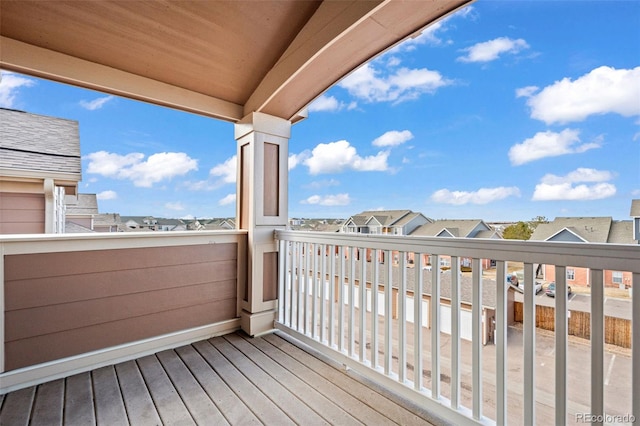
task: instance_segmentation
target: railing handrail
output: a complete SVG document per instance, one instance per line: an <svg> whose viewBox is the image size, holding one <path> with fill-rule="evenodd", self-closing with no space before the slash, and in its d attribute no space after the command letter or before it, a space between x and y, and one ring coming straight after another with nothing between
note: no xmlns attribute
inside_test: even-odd
<svg viewBox="0 0 640 426"><path fill-rule="evenodd" d="M470 238L453 238L410 236L385 236L365 234L295 231L285 231L279 230L274 233L277 240L324 244L328 243L339 246L356 246L368 249L375 249L446 255L462 257L490 259L500 261L523 262L538 264L560 264L597 269L626 271L640 273L640 245L601 243L582 243Z"/></svg>
<svg viewBox="0 0 640 426"><path fill-rule="evenodd" d="M95 250L182 245L213 244L237 241L238 237L247 234L247 230L221 230L217 231L172 231L138 232L98 233L50 234L9 234L0 236L0 246L4 255L75 251L82 250Z"/></svg>

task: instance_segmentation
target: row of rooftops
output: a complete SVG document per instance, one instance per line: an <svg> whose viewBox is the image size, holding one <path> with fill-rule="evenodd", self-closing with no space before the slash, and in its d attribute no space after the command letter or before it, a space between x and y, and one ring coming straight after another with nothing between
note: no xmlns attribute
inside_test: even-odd
<svg viewBox="0 0 640 426"><path fill-rule="evenodd" d="M421 213L408 210L378 210L374 211L365 211L354 215L345 220L333 219L290 219L290 228L294 230L308 230L313 231L422 236L464 238L502 238L501 234L508 223L492 223L479 219L453 219L435 220L427 217ZM632 220L614 220L610 217L559 217L552 221L538 224L530 239L538 241L563 241L597 243L640 244L640 199L632 200L630 214Z"/></svg>

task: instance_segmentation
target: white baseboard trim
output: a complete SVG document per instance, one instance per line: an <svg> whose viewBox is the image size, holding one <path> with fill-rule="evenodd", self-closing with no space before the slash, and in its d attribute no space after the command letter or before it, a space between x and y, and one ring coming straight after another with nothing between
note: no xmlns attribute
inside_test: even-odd
<svg viewBox="0 0 640 426"><path fill-rule="evenodd" d="M57 360L10 371L0 374L0 394L2 394L80 373L134 359L159 352L164 350L171 349L209 338L230 333L240 329L240 319L236 318L222 322L193 328L150 338Z"/></svg>

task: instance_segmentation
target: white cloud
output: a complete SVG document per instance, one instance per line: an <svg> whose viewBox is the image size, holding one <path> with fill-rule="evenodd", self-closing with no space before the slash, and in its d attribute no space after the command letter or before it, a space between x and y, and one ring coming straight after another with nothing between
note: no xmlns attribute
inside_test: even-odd
<svg viewBox="0 0 640 426"><path fill-rule="evenodd" d="M96 195L97 200L110 200L117 199L117 194L115 191L111 190L107 190L101 192Z"/></svg>
<svg viewBox="0 0 640 426"><path fill-rule="evenodd" d="M579 168L564 176L560 176L549 174L543 176L540 183L536 185L532 199L533 201L586 200L594 200L607 198L616 194L616 185L606 182L615 178L615 174L608 171L586 168Z"/></svg>
<svg viewBox="0 0 640 426"><path fill-rule="evenodd" d="M539 90L539 87L535 86L527 86L522 88L516 89L516 96L517 98L522 97L529 97Z"/></svg>
<svg viewBox="0 0 640 426"><path fill-rule="evenodd" d="M308 108L309 112L324 111L339 111L345 107L344 103L340 102L333 96L328 96L323 94L318 98L311 103Z"/></svg>
<svg viewBox="0 0 640 426"><path fill-rule="evenodd" d="M445 79L439 72L426 69L427 68L416 69L400 68L392 74L383 77L381 71L375 70L371 64L365 64L340 82L339 86L345 89L353 96L368 102L392 102L396 103L411 99L415 99L425 93L434 93L438 88L452 84L452 81Z"/></svg>
<svg viewBox="0 0 640 426"><path fill-rule="evenodd" d="M601 147L599 142L581 143L579 136L579 131L575 129L566 129L558 133L550 131L536 133L533 137L511 147L508 154L511 164L517 166L536 160L543 158L584 152L588 150Z"/></svg>
<svg viewBox="0 0 640 426"><path fill-rule="evenodd" d="M237 178L237 154L228 159L223 163L219 164L215 166L211 169L209 174L212 176L220 177L223 184L224 183L235 183Z"/></svg>
<svg viewBox="0 0 640 426"><path fill-rule="evenodd" d="M236 195L234 192L233 194L229 194L227 195L223 198L218 201L218 205L222 206L231 204L236 202Z"/></svg>
<svg viewBox="0 0 640 426"><path fill-rule="evenodd" d="M398 131L392 130L394 131L389 131L377 138L372 142L372 145L380 147L392 146L396 146L402 144L407 141L411 140L415 136L408 130Z"/></svg>
<svg viewBox="0 0 640 426"><path fill-rule="evenodd" d="M468 53L464 56L458 57L457 60L463 62L489 62L497 59L504 53L515 54L530 47L529 46L524 39L518 39L514 40L507 37L500 37L489 41L478 43L462 50Z"/></svg>
<svg viewBox="0 0 640 426"><path fill-rule="evenodd" d="M164 205L167 209L171 210L176 211L182 211L185 209L184 205L180 202L168 202Z"/></svg>
<svg viewBox="0 0 640 426"><path fill-rule="evenodd" d="M342 206L349 205L351 200L348 193L341 194L329 195L324 196L316 195L311 196L306 199L301 201L302 204L307 204L329 206Z"/></svg>
<svg viewBox="0 0 640 426"><path fill-rule="evenodd" d="M309 168L309 173L313 175L328 173L339 173L347 170L362 171L384 171L388 170L387 160L389 155L389 151L382 151L374 156L362 157L357 154L356 148L352 146L345 140L317 145L313 150L310 157L304 160L304 164Z"/></svg>
<svg viewBox="0 0 640 426"><path fill-rule="evenodd" d="M309 158L311 154L308 150L306 150L298 154L293 154L289 155L288 160L288 169L291 170L295 168L298 164L302 164L305 160Z"/></svg>
<svg viewBox="0 0 640 426"><path fill-rule="evenodd" d="M504 199L511 196L520 196L520 190L516 187L497 187L495 188L482 188L477 191L472 192L464 191L451 191L447 189L441 189L435 192L431 196L431 200L438 203L450 204L454 205L477 204L481 205Z"/></svg>
<svg viewBox="0 0 640 426"><path fill-rule="evenodd" d="M115 98L113 97L115 96L107 96L103 97L97 98L91 101L82 100L79 102L80 106L86 109L91 111L96 110L102 108L105 104Z"/></svg>
<svg viewBox="0 0 640 426"><path fill-rule="evenodd" d="M132 153L124 155L100 151L89 154L85 157L89 162L87 169L87 173L118 179L129 179L138 187L150 187L155 183L165 180L169 180L174 177L184 175L193 170L197 170L197 160L191 158L185 153L166 152L153 154L144 161L145 156L141 153Z"/></svg>
<svg viewBox="0 0 640 426"><path fill-rule="evenodd" d="M310 183L310 184L304 186L305 188L310 189L319 189L327 187L337 186L341 185L339 181L335 179L329 179L327 180L315 181Z"/></svg>
<svg viewBox="0 0 640 426"><path fill-rule="evenodd" d="M14 73L2 71L0 74L0 107L7 108L11 108L15 107L16 98L18 94L19 89L25 87L31 87L36 84L36 81L19 75Z"/></svg>
<svg viewBox="0 0 640 426"><path fill-rule="evenodd" d="M546 87L537 94L529 97L527 103L531 110L531 117L542 121L548 124L582 121L592 115L615 113L627 117L640 115L640 66L633 69L618 69L602 66L573 81L569 78L565 78Z"/></svg>

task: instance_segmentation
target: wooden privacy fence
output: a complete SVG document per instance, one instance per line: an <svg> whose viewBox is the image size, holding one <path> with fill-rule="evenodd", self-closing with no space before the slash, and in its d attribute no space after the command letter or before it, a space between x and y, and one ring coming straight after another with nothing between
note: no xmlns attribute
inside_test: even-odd
<svg viewBox="0 0 640 426"><path fill-rule="evenodd" d="M631 321L627 319L605 316L604 329L605 343L627 348L631 348ZM587 339L590 339L590 313L579 311L569 311L568 326L568 334ZM536 326L542 329L553 331L555 330L555 307L536 305ZM514 302L514 322L523 322L523 302Z"/></svg>

